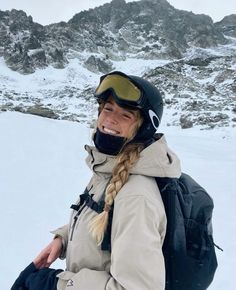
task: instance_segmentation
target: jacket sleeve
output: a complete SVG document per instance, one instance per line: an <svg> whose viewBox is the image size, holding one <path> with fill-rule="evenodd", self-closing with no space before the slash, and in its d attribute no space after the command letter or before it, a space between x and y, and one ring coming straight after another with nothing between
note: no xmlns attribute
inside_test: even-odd
<svg viewBox="0 0 236 290"><path fill-rule="evenodd" d="M66 250L68 242L69 227L68 223L67 225L65 225L55 230L51 231L51 233L55 235L54 238L59 237L62 239L62 250L60 256L61 259L64 259L66 255Z"/></svg>
<svg viewBox="0 0 236 290"><path fill-rule="evenodd" d="M165 290L165 272L164 259L162 251L162 246L165 234L166 218L163 209L163 205L159 205L157 201L154 203L142 196L133 196L116 200L114 209L114 213L112 227L112 241L111 264L110 273L103 271L98 271L84 268L75 274L67 271L59 274L58 290L95 290Z"/></svg>

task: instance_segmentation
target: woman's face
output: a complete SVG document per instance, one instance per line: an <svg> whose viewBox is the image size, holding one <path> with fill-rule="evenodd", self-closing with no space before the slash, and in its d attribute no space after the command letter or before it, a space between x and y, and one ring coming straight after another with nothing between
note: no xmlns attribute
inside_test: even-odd
<svg viewBox="0 0 236 290"><path fill-rule="evenodd" d="M138 110L133 110L126 108L121 107L117 105L113 98L109 98L107 102L104 105L100 114L98 118L98 127L100 131L106 134L128 138L132 138L135 131L137 130L138 126L138 122L140 119L140 114Z"/></svg>

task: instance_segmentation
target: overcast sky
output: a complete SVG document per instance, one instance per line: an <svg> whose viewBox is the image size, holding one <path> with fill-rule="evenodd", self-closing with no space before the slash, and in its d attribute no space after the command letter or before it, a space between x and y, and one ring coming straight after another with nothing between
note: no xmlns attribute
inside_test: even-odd
<svg viewBox="0 0 236 290"><path fill-rule="evenodd" d="M81 11L98 6L111 1L112 0L0 0L0 10L9 10L13 8L18 9L24 10L27 14L32 16L34 21L44 25L56 22L67 21L73 17L73 15ZM212 17L213 21L220 21L224 16L232 14L236 14L236 0L169 0L168 2L176 8L191 11L197 14L202 13L206 14ZM131 2L135 0L126 0L126 2Z"/></svg>

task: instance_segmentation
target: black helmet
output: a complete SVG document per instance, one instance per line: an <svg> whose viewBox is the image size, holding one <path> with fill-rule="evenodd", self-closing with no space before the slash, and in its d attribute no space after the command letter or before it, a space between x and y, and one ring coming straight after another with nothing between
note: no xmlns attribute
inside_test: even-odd
<svg viewBox="0 0 236 290"><path fill-rule="evenodd" d="M104 75L100 78L100 83L95 92L95 96L99 102L106 99L111 93L118 105L123 106L128 106L140 109L144 118L144 122L139 129L133 141L138 142L147 141L153 137L160 123L162 117L163 111L163 100L161 95L158 89L152 84L148 81L140 77L131 75L127 75L119 71L115 71L108 74Z"/></svg>

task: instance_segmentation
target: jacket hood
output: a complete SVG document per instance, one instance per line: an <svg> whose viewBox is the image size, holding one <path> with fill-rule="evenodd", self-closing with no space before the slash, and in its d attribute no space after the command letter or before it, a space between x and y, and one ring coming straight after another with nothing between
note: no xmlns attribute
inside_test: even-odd
<svg viewBox="0 0 236 290"><path fill-rule="evenodd" d="M174 177L178 178L181 174L181 170L180 161L176 154L168 148L166 140L163 134L161 137L142 151L139 159L133 167L130 172L132 174L136 174L153 177ZM86 145L85 148L89 154L86 160L87 164L91 170L98 174L104 174L110 176L114 167L116 159L116 156L112 156L104 154L100 152L93 146Z"/></svg>

